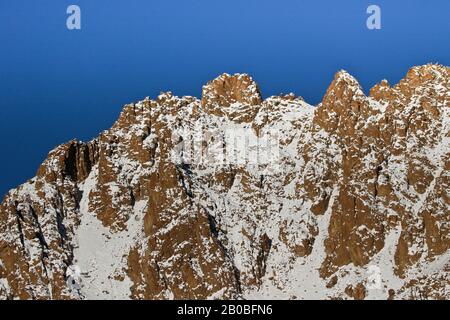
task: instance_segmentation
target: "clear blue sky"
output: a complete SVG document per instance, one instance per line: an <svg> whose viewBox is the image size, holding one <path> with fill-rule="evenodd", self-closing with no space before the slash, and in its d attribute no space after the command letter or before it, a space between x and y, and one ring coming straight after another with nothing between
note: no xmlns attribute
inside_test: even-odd
<svg viewBox="0 0 450 320"><path fill-rule="evenodd" d="M343 67L358 78L366 92L374 84L385 77L393 84L404 76L410 66L432 62L450 65L450 0L372 0L319 1L285 0L130 0L126 1L90 0L28 0L0 1L0 197L9 189L32 177L50 149L72 138L88 140L110 126L117 117L123 104L141 99L147 96L154 97L161 91L172 90L175 94L200 96L202 84L222 73L247 72L259 83L264 96L293 91L315 105L320 101L335 72ZM66 9L71 3L81 7L82 28L79 32L66 30ZM378 4L382 11L382 29L374 31L366 29L366 9L369 4Z"/></svg>

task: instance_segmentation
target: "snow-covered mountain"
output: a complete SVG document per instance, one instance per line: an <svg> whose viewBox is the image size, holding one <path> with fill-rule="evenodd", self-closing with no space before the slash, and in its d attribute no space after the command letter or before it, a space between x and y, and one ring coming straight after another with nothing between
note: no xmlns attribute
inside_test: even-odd
<svg viewBox="0 0 450 320"><path fill-rule="evenodd" d="M257 86L250 76L223 74L203 87L202 98L178 97L168 93L125 106L116 123L90 142L70 141L51 151L34 178L7 193L0 207L0 298L39 299L337 299L450 299L450 68L431 64L412 68L398 84L391 86L384 80L365 95L356 80L344 71L338 72L320 104L314 107L292 94L262 99Z"/></svg>

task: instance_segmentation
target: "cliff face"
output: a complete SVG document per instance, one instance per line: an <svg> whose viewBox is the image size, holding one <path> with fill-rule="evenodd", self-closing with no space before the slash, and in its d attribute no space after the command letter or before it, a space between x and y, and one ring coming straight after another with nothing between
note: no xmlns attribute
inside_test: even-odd
<svg viewBox="0 0 450 320"><path fill-rule="evenodd" d="M161 94L157 99L126 105L114 126L89 143L71 141L51 151L34 178L7 193L0 207L0 298L40 299L127 298L143 299L268 298L346 298L363 299L450 298L450 200L449 196L450 156L450 68L438 65L413 67L402 81L391 87L385 80L376 85L366 97L356 80L344 71L338 72L320 104L314 108L293 95L269 97L263 101L256 84L248 75L222 75L204 86L202 99Z"/></svg>

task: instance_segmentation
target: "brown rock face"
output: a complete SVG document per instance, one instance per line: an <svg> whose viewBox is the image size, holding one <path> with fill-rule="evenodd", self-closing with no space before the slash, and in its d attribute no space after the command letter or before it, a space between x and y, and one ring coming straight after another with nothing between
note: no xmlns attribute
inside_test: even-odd
<svg viewBox="0 0 450 320"><path fill-rule="evenodd" d="M391 87L386 80L372 88L367 97L355 79L344 71L338 72L320 104L314 108L293 94L262 99L256 84L248 75L222 75L204 86L201 101L192 97L177 97L170 93L125 106L116 123L89 143L71 141L51 151L34 178L7 193L0 207L0 299L43 299L233 299L237 298L450 299L450 215L449 206L450 138L449 127L450 69L439 65L413 67L402 81Z"/></svg>
<svg viewBox="0 0 450 320"><path fill-rule="evenodd" d="M262 101L261 95L257 85L250 76L243 74L238 74L231 76L227 74L223 74L203 87L201 103L202 107L206 112L219 116L227 116L232 120L243 122L250 122L256 115L258 108Z"/></svg>
<svg viewBox="0 0 450 320"><path fill-rule="evenodd" d="M79 202L82 196L78 187L78 183L86 178L96 160L96 144L95 140L87 144L72 141L61 146L50 152L46 161L41 165L35 178L9 193L5 198L0 208L0 215L2 223L0 229L0 277L3 281L3 286L0 290L5 298L36 299L59 299L70 298L71 294L66 286L66 270L73 260L73 236L76 231L76 227L79 222Z"/></svg>

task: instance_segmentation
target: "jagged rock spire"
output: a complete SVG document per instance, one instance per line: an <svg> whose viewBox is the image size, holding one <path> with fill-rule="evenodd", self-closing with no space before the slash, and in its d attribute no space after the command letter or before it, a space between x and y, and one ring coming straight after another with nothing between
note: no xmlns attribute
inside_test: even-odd
<svg viewBox="0 0 450 320"><path fill-rule="evenodd" d="M206 84L202 89L202 97L201 101L202 107L206 112L220 116L226 115L234 119L239 117L241 121L253 119L257 111L256 106L261 105L262 99L257 83L247 74L237 74L231 75L224 73ZM247 114L244 118L240 117L245 113ZM238 111L242 115L237 115Z"/></svg>

